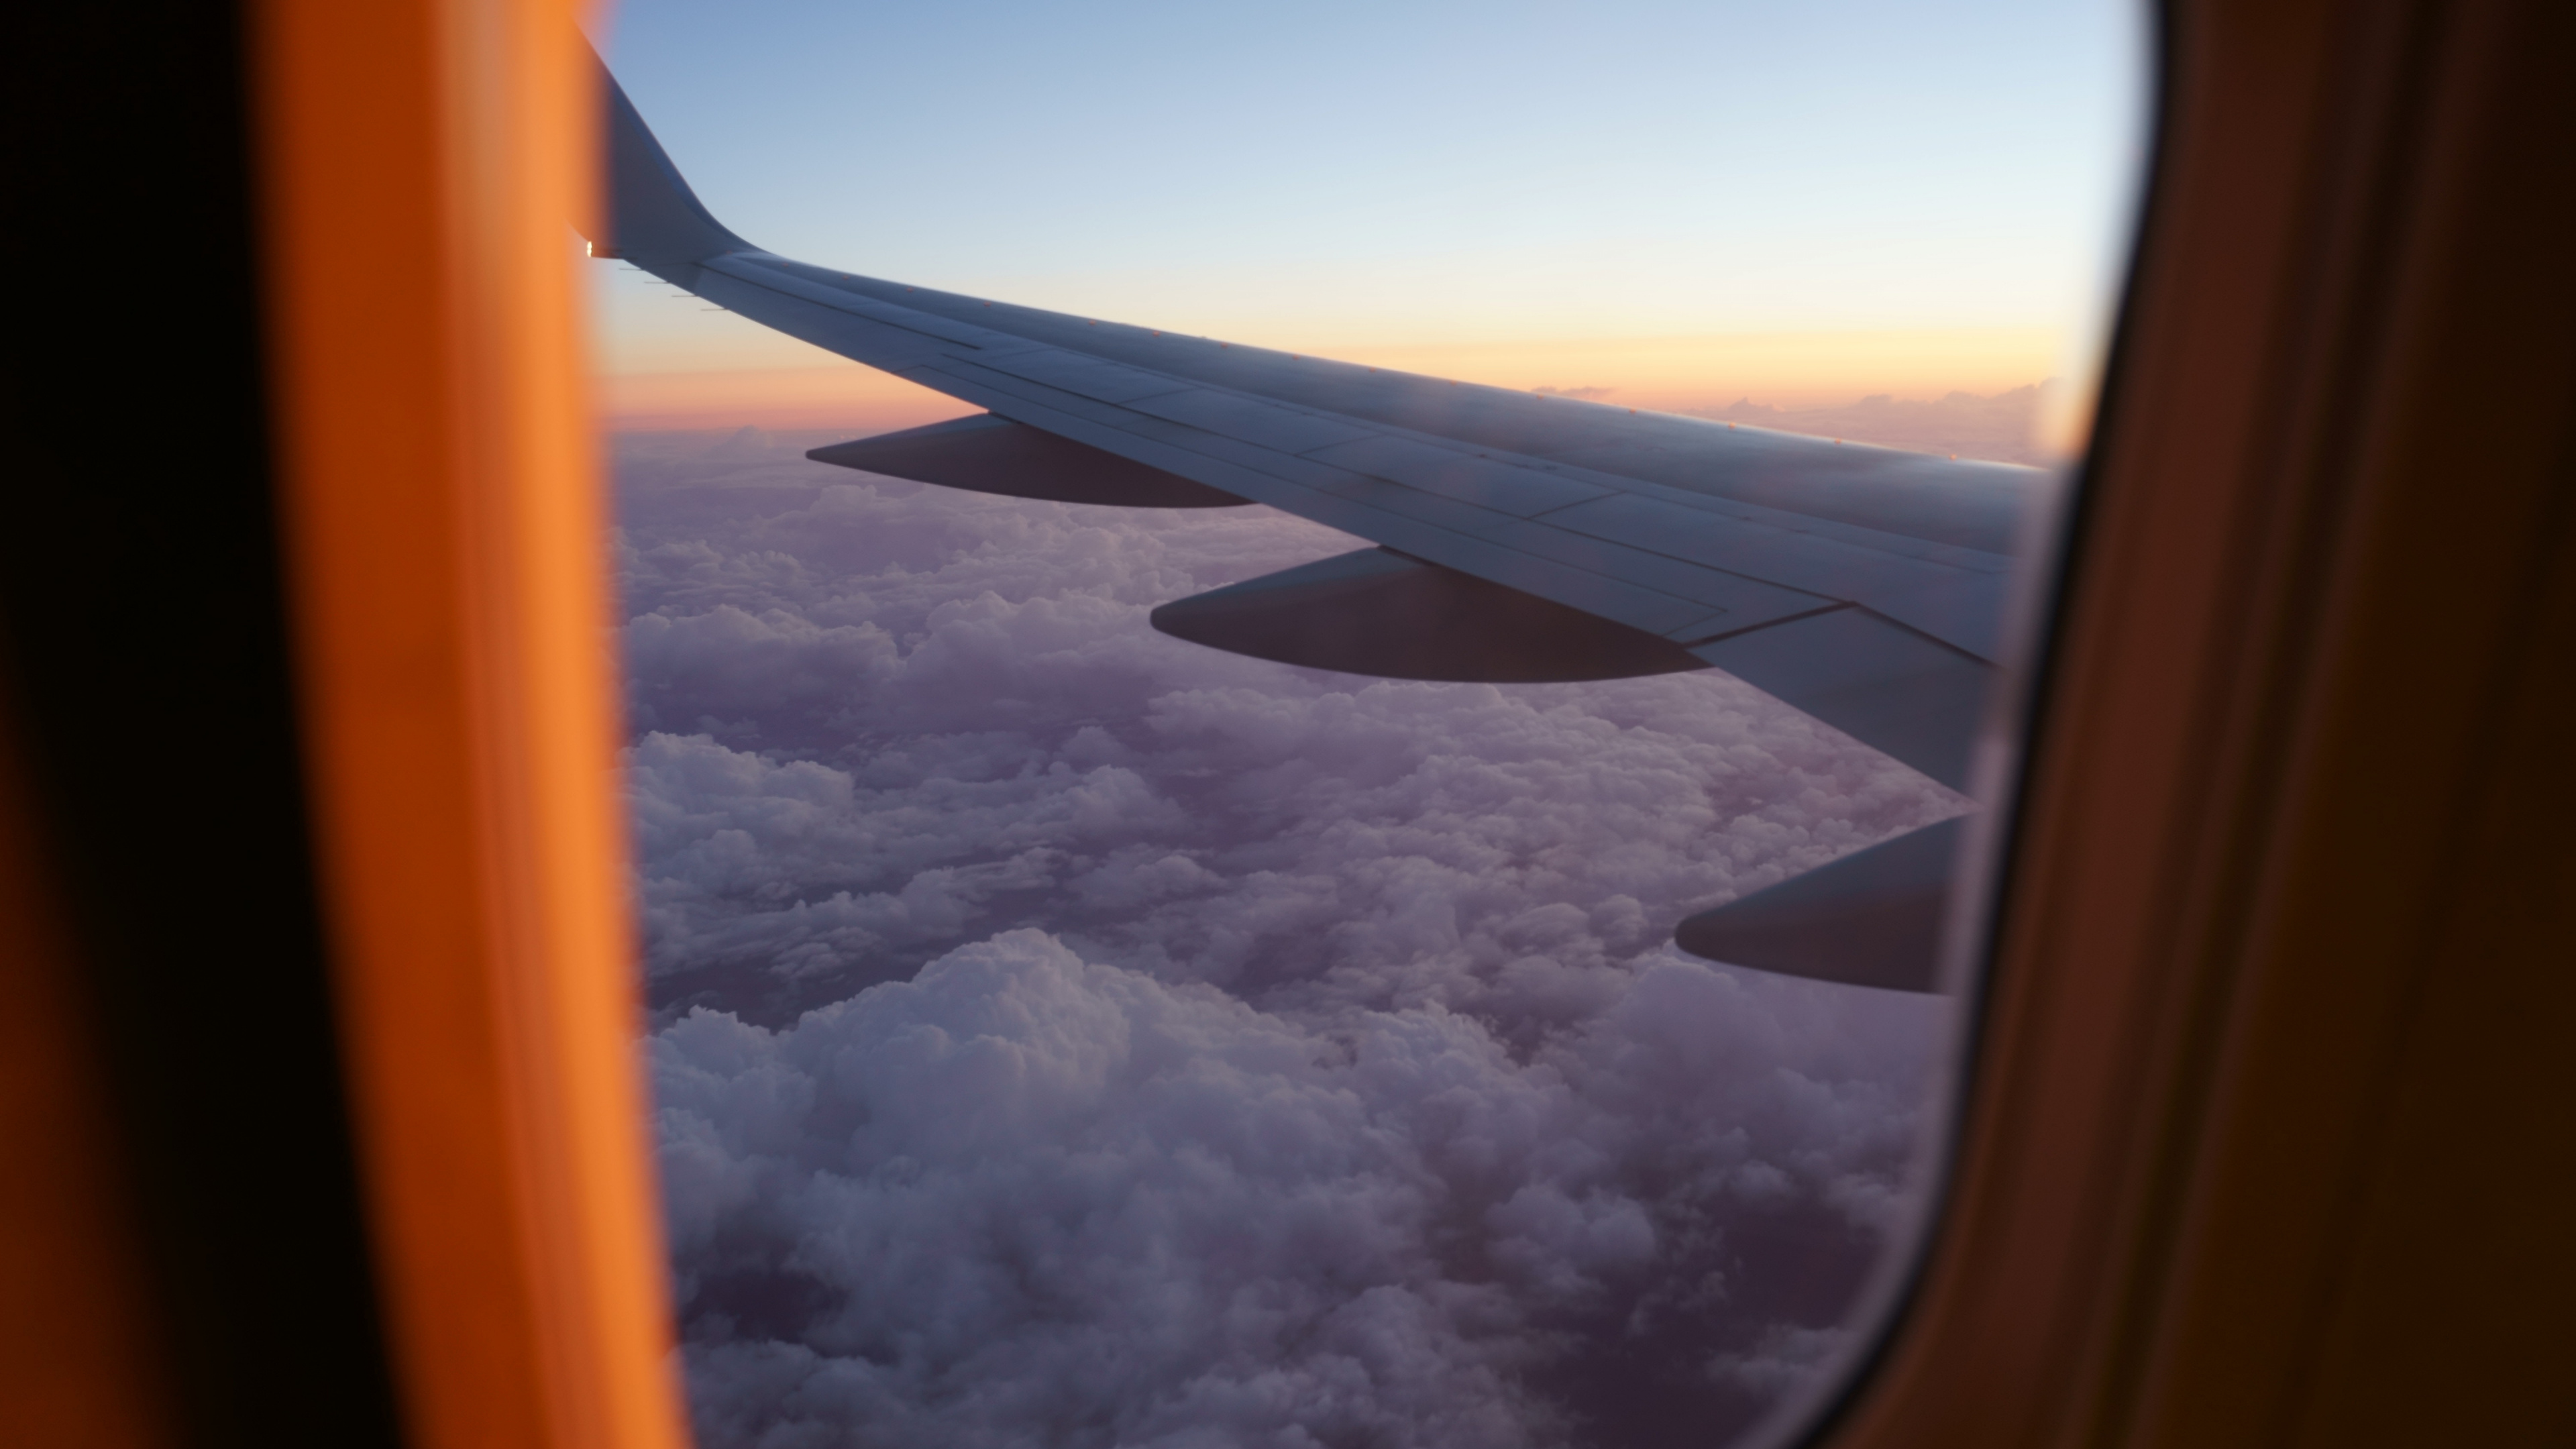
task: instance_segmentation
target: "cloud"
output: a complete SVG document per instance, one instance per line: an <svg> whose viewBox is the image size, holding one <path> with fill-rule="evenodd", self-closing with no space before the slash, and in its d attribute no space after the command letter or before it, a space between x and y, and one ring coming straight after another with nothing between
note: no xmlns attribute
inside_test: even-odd
<svg viewBox="0 0 2576 1449"><path fill-rule="evenodd" d="M1731 404L1688 409L1694 415L1817 436L1828 436L1971 459L2040 465L2058 462L2044 441L2041 427L2048 383L2021 386L1985 397L1956 389L1933 401L1900 400L1887 393L1870 394L1847 406L1787 410L1744 397Z"/></svg>
<svg viewBox="0 0 2576 1449"><path fill-rule="evenodd" d="M1156 515L959 494L807 464L787 450L630 437L619 458L633 740L629 758L663 1136L693 1402L706 1443L1557 1443L1652 1413L1705 1435L1748 1417L1822 1362L1879 1244L1910 1208L1910 1144L1944 1021L1940 1002L1720 971L1665 945L1675 918L1962 808L1941 788L1721 675L1510 688L1363 680L1221 655L1152 632L1153 604L1354 546L1342 535L1257 509Z"/></svg>
<svg viewBox="0 0 2576 1449"><path fill-rule="evenodd" d="M1226 993L1085 960L1052 936L1022 929L947 953L909 982L886 983L772 1032L702 1009L667 1028L654 1043L663 1155L682 1299L692 1305L692 1394L711 1442L794 1442L798 1429L885 1443L1393 1443L1489 1447L1560 1440L1576 1411L1532 1388L1567 1339L1653 1332L1718 1340L1709 1379L1741 1412L1794 1380L1822 1351L1767 1324L1746 1335L1726 1280L1735 1229L1800 1210L1863 1235L1900 1193L1912 1123L1905 1083L1814 1079L1782 1014L1723 971L1665 956L1617 974L1605 1009L1524 1058L1475 1020L1432 1005L1313 1021L1261 1011Z"/></svg>

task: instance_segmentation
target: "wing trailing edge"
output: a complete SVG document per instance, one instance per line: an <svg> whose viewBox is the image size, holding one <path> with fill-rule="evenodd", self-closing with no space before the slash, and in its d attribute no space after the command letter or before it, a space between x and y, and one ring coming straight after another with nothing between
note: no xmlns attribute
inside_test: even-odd
<svg viewBox="0 0 2576 1449"><path fill-rule="evenodd" d="M1693 655L1956 790L1968 790L1975 745L1987 721L1998 673L1994 665L1859 606L1824 610L1691 646Z"/></svg>

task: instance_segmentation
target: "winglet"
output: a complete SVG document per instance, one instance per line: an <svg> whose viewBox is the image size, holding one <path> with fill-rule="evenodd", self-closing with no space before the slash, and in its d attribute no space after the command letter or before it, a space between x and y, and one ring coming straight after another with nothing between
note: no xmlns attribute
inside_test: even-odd
<svg viewBox="0 0 2576 1449"><path fill-rule="evenodd" d="M631 259L652 270L651 264L686 265L729 252L759 250L716 221L687 184L603 62L601 72L608 171L607 236L590 236L594 256Z"/></svg>

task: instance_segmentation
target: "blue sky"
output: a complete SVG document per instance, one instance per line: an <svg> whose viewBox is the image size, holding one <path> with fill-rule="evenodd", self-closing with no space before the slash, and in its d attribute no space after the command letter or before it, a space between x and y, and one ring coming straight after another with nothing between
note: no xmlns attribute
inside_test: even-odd
<svg viewBox="0 0 2576 1449"><path fill-rule="evenodd" d="M1585 6L1324 1L1264 6L1134 0L1082 5L627 1L604 24L612 67L704 199L737 232L785 254L854 271L1171 328L1416 365L1442 347L1501 349L1446 371L1531 369L1528 348L1571 347L1596 372L1622 365L1601 343L1718 336L1952 334L1968 385L2048 367L2037 359L2099 309L2101 267L2123 240L2142 117L2142 17L2128 0L1983 0L1947 5L1848 0L1782 5L1634 0ZM825 360L727 317L659 299L634 278L602 288L610 372L794 368ZM1760 368L1665 358L1645 371L1705 368L1725 388ZM1916 359L1898 388L1935 387L1941 367Z"/></svg>

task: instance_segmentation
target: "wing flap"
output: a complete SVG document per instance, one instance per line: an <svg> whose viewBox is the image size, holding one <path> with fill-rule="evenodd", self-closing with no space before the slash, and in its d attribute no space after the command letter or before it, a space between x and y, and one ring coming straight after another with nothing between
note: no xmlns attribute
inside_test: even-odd
<svg viewBox="0 0 2576 1449"><path fill-rule="evenodd" d="M1648 553L1763 578L1780 586L1870 607L1982 658L1994 659L2005 583L1999 572L1973 569L1857 543L1784 520L1739 519L1711 527L1702 512L1649 496L1627 493L1598 498L1547 515L1545 524Z"/></svg>
<svg viewBox="0 0 2576 1449"><path fill-rule="evenodd" d="M1997 670L1983 661L1860 607L1844 606L1693 647L1690 653L1953 788L1966 790L1974 743L1985 721Z"/></svg>

